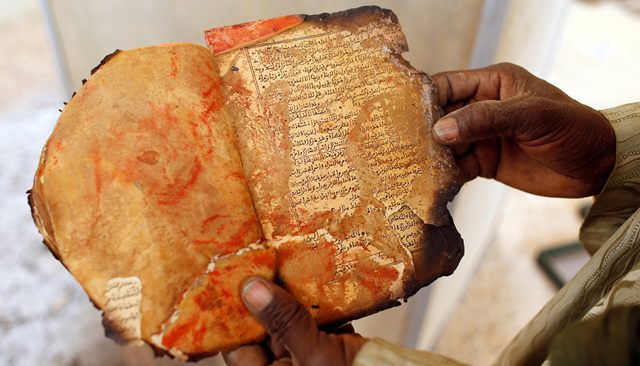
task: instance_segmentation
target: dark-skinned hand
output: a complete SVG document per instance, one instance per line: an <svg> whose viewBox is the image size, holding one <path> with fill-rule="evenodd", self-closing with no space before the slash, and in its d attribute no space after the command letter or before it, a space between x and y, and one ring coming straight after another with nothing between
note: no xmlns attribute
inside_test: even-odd
<svg viewBox="0 0 640 366"><path fill-rule="evenodd" d="M433 76L439 88L439 103L447 114L434 125L433 135L437 142L451 146L456 160L461 169L460 178L461 184L477 177L492 178L518 189L535 194L556 197L583 197L599 193L613 168L615 161L615 135L611 126L601 113L572 99L557 88L514 64L498 64L481 69L440 73Z"/></svg>
<svg viewBox="0 0 640 366"><path fill-rule="evenodd" d="M329 333L319 330L315 322L305 307L301 304L290 294L283 289L260 277L253 277L244 282L242 293L242 299L246 306L255 318L259 320L266 329L269 335L269 340L263 344L242 346L233 351L223 354L225 360L229 366L300 365L338 365L351 365L358 351L367 340L356 334L343 332L353 332L353 328L341 328L335 333Z"/></svg>

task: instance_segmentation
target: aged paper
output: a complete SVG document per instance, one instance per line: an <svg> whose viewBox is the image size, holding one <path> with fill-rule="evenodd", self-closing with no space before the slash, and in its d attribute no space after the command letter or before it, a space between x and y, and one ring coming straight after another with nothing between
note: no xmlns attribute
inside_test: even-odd
<svg viewBox="0 0 640 366"><path fill-rule="evenodd" d="M444 225L448 220L443 206L451 198L453 165L449 154L431 141L429 130L437 111L432 106L435 93L429 79L411 67L397 55L406 50L406 42L395 17L389 13L368 9L359 14L351 13L329 16L308 17L303 23L268 40L216 56L227 92L225 96L234 118L240 153L256 210L266 238L273 239L296 234L321 258L321 248L331 248L326 268L332 273L324 278L310 279L306 288L298 290L315 298L350 297L344 283L352 281L362 288L363 267L387 267L389 271L384 287L373 301L402 297L415 291L416 278L412 256L424 250L426 224ZM288 266L293 266L285 262L281 272L286 276ZM305 266L320 266L321 262L309 263ZM285 245L278 253L292 249Z"/></svg>
<svg viewBox="0 0 640 366"><path fill-rule="evenodd" d="M121 277L113 278L108 281L105 293L106 302L103 309L104 313L105 323L109 325L110 329L118 333L123 340L138 340L141 336L141 317L140 306L142 298L142 285L139 277Z"/></svg>
<svg viewBox="0 0 640 366"><path fill-rule="evenodd" d="M452 272L462 255L461 239L449 221L445 206L456 190L455 167L448 151L431 141L430 128L439 115L432 81L398 56L408 48L395 16L388 10L366 7L333 14L290 16L220 28L208 34L221 36L211 51L193 44L170 44L117 52L107 58L65 107L44 151L29 199L34 218L49 247L87 291L94 304L104 311L103 321L108 333L124 340L141 339L176 357L201 357L263 339L266 332L244 307L238 290L245 279L255 274L280 283L307 307L320 325L346 321L390 307L436 278Z"/></svg>

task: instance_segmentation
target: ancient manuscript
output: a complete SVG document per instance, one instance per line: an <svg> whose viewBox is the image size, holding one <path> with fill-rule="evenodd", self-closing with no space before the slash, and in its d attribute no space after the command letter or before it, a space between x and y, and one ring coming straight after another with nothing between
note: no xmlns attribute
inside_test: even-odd
<svg viewBox="0 0 640 366"><path fill-rule="evenodd" d="M255 274L277 281L305 305L319 324L340 323L390 307L440 276L452 273L463 253L462 244L445 207L458 189L455 180L457 172L449 151L431 140L430 127L440 116L434 83L400 57L408 46L393 12L374 7L366 7L333 14L284 17L209 30L204 35L210 50L195 45L175 44L119 52L105 60L65 109L44 151L30 197L34 216L47 244L85 288L96 305L104 311L105 324L127 341L141 339L176 357L199 357L263 338L265 332L241 304L238 291L241 281Z"/></svg>

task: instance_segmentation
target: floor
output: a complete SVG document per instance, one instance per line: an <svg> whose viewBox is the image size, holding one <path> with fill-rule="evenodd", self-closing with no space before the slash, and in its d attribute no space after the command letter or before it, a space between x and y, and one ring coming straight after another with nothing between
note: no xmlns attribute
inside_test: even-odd
<svg viewBox="0 0 640 366"><path fill-rule="evenodd" d="M29 0L26 5L0 13L0 49L11 50L10 57L0 57L0 232L0 361L0 365L177 365L182 363L166 359L154 359L149 348L120 347L104 337L99 315L78 285L45 248L31 221L25 193L30 186L40 150L58 115L58 101L63 98L45 26L38 12L36 0ZM577 208L590 200L566 200L542 198L515 191L509 191L496 232L495 240L470 287L435 350L460 360L479 365L489 364L509 340L556 290L534 263L539 250L576 239L580 221ZM566 34L559 43L558 56L548 79L582 102L601 108L639 99L640 78L637 62L640 57L640 44L637 36L640 20L612 5L594 7L581 4L574 6L568 20ZM393 321L393 311L381 314L381 322ZM215 358L199 362L195 365L215 365L221 362Z"/></svg>

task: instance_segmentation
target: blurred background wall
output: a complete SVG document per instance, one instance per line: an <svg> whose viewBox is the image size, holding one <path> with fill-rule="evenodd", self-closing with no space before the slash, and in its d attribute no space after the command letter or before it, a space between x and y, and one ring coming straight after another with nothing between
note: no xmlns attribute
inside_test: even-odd
<svg viewBox="0 0 640 366"><path fill-rule="evenodd" d="M640 99L640 71L636 65L640 57L640 21L637 15L637 1L583 3L566 0L542 0L534 2L521 0L377 1L204 1L152 0L93 2L75 0L0 2L0 44L4 57L0 58L0 273L0 365L178 365L177 361L153 358L149 348L121 347L103 337L99 314L73 279L43 246L30 217L24 192L30 187L39 152L57 119L58 109L104 55L118 48L132 48L151 44L182 41L202 43L202 31L207 28L292 13L314 13L335 11L361 5L375 4L392 9L398 16L411 48L405 56L416 67L430 73L446 70L477 67L500 61L512 61L551 81L581 102L600 108ZM575 210L586 200L564 200L540 198L506 188L492 181L478 180L465 186L451 207L455 222L466 241L466 253L456 273L419 292L409 303L355 322L356 330L369 337L377 336L413 347L434 350L473 364L488 364L516 332L556 290L534 264L538 250L576 238L580 220ZM202 365L219 364L219 358L200 361Z"/></svg>

